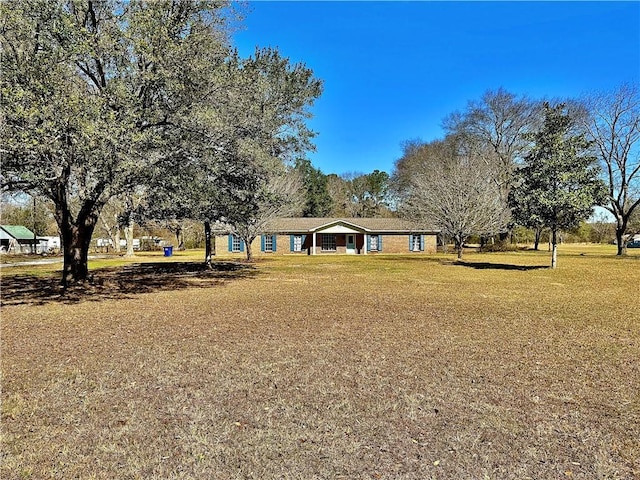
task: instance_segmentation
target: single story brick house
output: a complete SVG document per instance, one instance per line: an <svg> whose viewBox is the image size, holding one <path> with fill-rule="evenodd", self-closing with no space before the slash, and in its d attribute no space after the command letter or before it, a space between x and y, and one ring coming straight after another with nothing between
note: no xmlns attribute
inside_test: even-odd
<svg viewBox="0 0 640 480"><path fill-rule="evenodd" d="M257 237L252 244L252 250L257 254L305 254L309 255L326 254L356 254L397 253L432 253L436 251L438 230L433 228L419 228L409 221L397 218L323 218L302 217L298 218L280 218L269 222L265 228L265 233ZM222 236L218 235L216 253L237 253L244 252L244 242L232 233Z"/></svg>

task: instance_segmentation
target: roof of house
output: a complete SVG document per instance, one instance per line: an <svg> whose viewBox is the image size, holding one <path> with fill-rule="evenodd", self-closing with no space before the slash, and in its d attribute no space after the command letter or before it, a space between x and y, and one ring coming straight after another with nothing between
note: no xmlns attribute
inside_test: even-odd
<svg viewBox="0 0 640 480"><path fill-rule="evenodd" d="M0 228L12 237L18 240L34 240L34 234L27 227L16 225L0 225Z"/></svg>
<svg viewBox="0 0 640 480"><path fill-rule="evenodd" d="M407 220L398 218L359 218L311 217L297 217L295 218L281 218L275 219L267 224L266 230L274 233L303 232L313 232L322 230L327 227L338 224L346 225L354 227L365 232L380 233L436 233L440 230L432 227L425 228Z"/></svg>

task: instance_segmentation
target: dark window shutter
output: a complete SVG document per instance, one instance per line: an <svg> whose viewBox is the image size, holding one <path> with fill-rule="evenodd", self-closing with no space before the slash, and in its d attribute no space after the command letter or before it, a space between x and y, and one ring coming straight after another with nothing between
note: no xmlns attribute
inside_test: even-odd
<svg viewBox="0 0 640 480"><path fill-rule="evenodd" d="M233 250L233 236L234 235L230 234L228 236L228 252L232 252Z"/></svg>
<svg viewBox="0 0 640 480"><path fill-rule="evenodd" d="M420 251L424 251L424 235L420 235Z"/></svg>
<svg viewBox="0 0 640 480"><path fill-rule="evenodd" d="M272 251L275 252L276 252L277 245L276 244L276 240L277 236L276 235L272 235Z"/></svg>
<svg viewBox="0 0 640 480"><path fill-rule="evenodd" d="M382 242L382 235L378 235L378 251L381 252L382 252L383 247Z"/></svg>
<svg viewBox="0 0 640 480"><path fill-rule="evenodd" d="M290 251L294 252L294 240L295 236L294 235L290 235Z"/></svg>
<svg viewBox="0 0 640 480"><path fill-rule="evenodd" d="M261 235L261 252L264 252L265 250L265 235Z"/></svg>
<svg viewBox="0 0 640 480"><path fill-rule="evenodd" d="M244 240L240 239L240 252L244 252L245 248L244 249L245 245L245 244Z"/></svg>

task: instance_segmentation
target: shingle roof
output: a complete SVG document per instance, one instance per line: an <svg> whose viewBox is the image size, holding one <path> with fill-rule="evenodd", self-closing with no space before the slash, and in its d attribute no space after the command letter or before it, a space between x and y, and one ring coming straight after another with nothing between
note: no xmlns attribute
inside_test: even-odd
<svg viewBox="0 0 640 480"><path fill-rule="evenodd" d="M281 218L272 220L267 226L265 230L275 233L284 233L309 232L318 231L319 228L339 223L351 225L367 232L382 233L436 233L440 230L432 227L425 228L407 220L396 218L346 218L324 217L320 218L316 217L298 217L296 218Z"/></svg>
<svg viewBox="0 0 640 480"><path fill-rule="evenodd" d="M10 235L18 240L34 240L34 234L27 227L15 225L0 225L0 227Z"/></svg>

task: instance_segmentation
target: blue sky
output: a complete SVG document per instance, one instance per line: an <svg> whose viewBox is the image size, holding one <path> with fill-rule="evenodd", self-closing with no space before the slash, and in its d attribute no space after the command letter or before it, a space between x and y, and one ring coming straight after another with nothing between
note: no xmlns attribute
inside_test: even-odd
<svg viewBox="0 0 640 480"><path fill-rule="evenodd" d="M234 43L244 57L250 55L256 47L276 47L294 62L304 62L324 83L324 93L311 110L315 116L308 125L319 134L315 140L317 151L308 154L314 165L325 173L368 172L378 169L391 173L394 162L402 155L401 142L411 139L431 140L442 137L441 121L448 114L464 108L469 100L477 99L487 90L502 87L516 94L525 94L535 98L560 98L576 96L591 90L611 89L625 81L640 81L640 2L346 2L259 1L250 3L242 29L234 35Z"/></svg>

